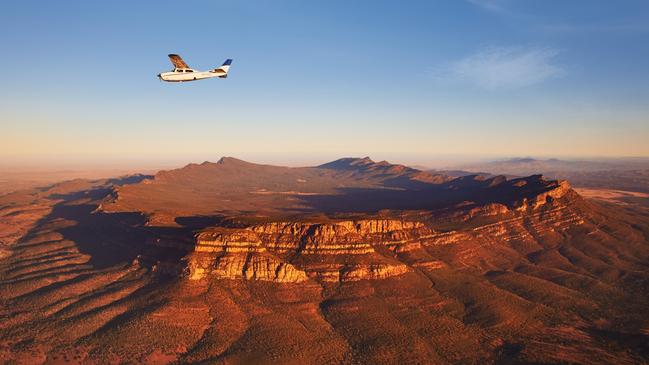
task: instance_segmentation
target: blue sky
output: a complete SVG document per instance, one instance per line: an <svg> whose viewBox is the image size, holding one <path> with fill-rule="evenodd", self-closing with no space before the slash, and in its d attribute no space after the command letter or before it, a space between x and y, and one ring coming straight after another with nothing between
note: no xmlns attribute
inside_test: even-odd
<svg viewBox="0 0 649 365"><path fill-rule="evenodd" d="M649 3L643 0L602 1L451 0L443 1L228 1L152 2L24 1L6 3L0 15L0 43L5 71L0 86L0 160L90 159L95 160L213 160L224 154L259 161L312 162L353 155L415 163L473 157L536 156L649 156ZM160 83L154 75L172 68L165 55L178 52L193 68L206 69L220 65L225 58L234 58L230 78L179 84Z"/></svg>

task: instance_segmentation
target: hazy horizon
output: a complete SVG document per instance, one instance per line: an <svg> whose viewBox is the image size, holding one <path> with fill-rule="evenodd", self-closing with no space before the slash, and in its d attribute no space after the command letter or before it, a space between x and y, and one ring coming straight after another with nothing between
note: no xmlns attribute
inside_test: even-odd
<svg viewBox="0 0 649 365"><path fill-rule="evenodd" d="M581 162L606 162L615 163L636 162L649 163L649 157L641 156L618 156L614 157L592 156L515 155L445 155L423 156L400 154L374 153L359 153L319 155L271 155L260 153L249 153L243 154L221 153L169 156L147 156L135 158L126 156L109 158L93 156L49 156L45 157L23 156L8 158L0 158L0 171L10 169L18 171L44 171L65 170L76 171L93 170L97 171L106 170L126 170L137 172L139 168L148 171L160 169L178 168L193 163L216 162L223 157L232 157L253 163L292 167L315 166L342 158L361 158L368 157L375 161L386 161L420 168L435 169L456 168L472 164L507 161L516 159L527 158L543 161L555 159L560 161Z"/></svg>

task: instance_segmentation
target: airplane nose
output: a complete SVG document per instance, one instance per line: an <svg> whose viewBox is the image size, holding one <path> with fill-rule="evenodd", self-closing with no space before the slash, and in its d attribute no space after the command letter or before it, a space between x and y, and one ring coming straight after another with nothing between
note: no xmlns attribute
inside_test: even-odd
<svg viewBox="0 0 649 365"><path fill-rule="evenodd" d="M161 78L161 74L160 73L156 75L158 76L156 77Z"/></svg>

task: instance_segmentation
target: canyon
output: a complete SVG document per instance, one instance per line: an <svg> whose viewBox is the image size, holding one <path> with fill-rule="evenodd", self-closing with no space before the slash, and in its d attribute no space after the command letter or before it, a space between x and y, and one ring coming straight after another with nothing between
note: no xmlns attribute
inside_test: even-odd
<svg viewBox="0 0 649 365"><path fill-rule="evenodd" d="M455 178L365 158L345 158L315 167L292 168L254 164L226 156L216 163L206 162L154 174L95 180L76 180L0 195L0 358L19 363L320 363L432 363L436 364L533 363L632 364L647 363L649 335L649 215L583 198L567 181L547 180L540 175L513 179L472 175Z"/></svg>

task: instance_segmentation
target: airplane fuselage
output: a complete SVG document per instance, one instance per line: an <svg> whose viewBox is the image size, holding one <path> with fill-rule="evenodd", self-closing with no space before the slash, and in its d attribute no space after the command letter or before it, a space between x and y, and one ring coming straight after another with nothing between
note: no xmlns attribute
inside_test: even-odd
<svg viewBox="0 0 649 365"><path fill-rule="evenodd" d="M191 68L185 63L179 55L175 54L169 54L168 56L175 68L169 72L164 72L157 75L161 81L174 82L182 82L193 81L210 78L227 78L229 69L233 59L226 59L224 63L221 66L211 70L205 71L198 71Z"/></svg>
<svg viewBox="0 0 649 365"><path fill-rule="evenodd" d="M192 81L210 78L219 77L223 77L227 74L217 70L203 71L199 71L191 69L176 69L169 72L160 73L158 76L161 80L169 82L181 82Z"/></svg>

